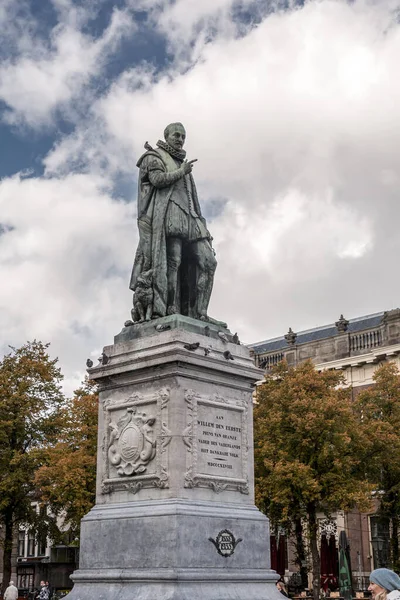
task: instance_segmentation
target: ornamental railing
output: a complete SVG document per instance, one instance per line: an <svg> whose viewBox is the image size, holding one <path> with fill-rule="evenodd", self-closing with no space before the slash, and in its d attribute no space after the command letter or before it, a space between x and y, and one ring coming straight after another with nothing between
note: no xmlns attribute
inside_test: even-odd
<svg viewBox="0 0 400 600"><path fill-rule="evenodd" d="M378 347L382 345L382 331L378 330L356 334L350 335L350 348L351 352L372 349Z"/></svg>
<svg viewBox="0 0 400 600"><path fill-rule="evenodd" d="M259 367L266 370L270 370L271 369L281 361L283 360L284 356L285 355L281 352L273 354L260 358L259 363Z"/></svg>

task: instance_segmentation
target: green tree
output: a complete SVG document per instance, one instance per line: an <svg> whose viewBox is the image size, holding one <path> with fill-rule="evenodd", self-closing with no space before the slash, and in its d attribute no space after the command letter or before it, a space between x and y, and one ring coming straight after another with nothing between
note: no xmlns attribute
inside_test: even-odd
<svg viewBox="0 0 400 600"><path fill-rule="evenodd" d="M74 538L79 537L81 519L95 503L96 463L98 409L98 397L96 385L92 382L86 381L81 388L74 392L74 397L66 402L60 411L58 417L59 427L55 443L48 446L42 456L43 463L36 473L35 480L40 498L45 503L51 508L53 514L62 516L63 529L68 531L69 536Z"/></svg>
<svg viewBox="0 0 400 600"><path fill-rule="evenodd" d="M347 510L355 506L361 509L369 508L371 485L363 479L363 442L356 413L353 409L348 390L342 388L343 378L339 372L333 371L317 372L310 360L295 367L289 367L286 362L280 363L257 389L257 403L254 412L256 496L259 507L270 517L273 523L278 522L291 531L295 523L296 539L302 538L302 532L297 530L301 518L307 523L307 538L312 562L313 594L315 600L319 599L320 587L320 560L317 537L318 531L317 513L321 512L328 516L336 510Z"/></svg>
<svg viewBox="0 0 400 600"><path fill-rule="evenodd" d="M365 463L365 467L371 480L377 482L377 497L380 501L380 516L389 519L391 524L390 553L391 568L400 571L399 543L400 513L400 375L397 366L392 362L384 364L377 369L373 377L375 384L358 395L357 402L360 413L360 419L368 455Z"/></svg>
<svg viewBox="0 0 400 600"><path fill-rule="evenodd" d="M3 543L4 554L3 565L3 591L11 575L11 560L13 536L19 523L24 523L36 528L38 523L36 513L32 508L32 501L35 497L35 483L34 478L40 454L39 450L45 446L49 437L54 435L54 417L64 399L60 387L62 376L56 359L51 359L47 351L49 345L36 341L27 343L18 349L14 348L0 362L0 518L3 527L4 534Z"/></svg>

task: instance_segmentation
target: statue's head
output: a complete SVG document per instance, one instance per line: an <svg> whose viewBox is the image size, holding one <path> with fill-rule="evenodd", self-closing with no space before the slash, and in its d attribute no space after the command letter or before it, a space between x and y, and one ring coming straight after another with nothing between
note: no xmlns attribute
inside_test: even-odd
<svg viewBox="0 0 400 600"><path fill-rule="evenodd" d="M176 150L182 150L186 137L186 133L185 129L181 123L177 122L178 123L172 123L167 126L164 131L164 137L166 142Z"/></svg>

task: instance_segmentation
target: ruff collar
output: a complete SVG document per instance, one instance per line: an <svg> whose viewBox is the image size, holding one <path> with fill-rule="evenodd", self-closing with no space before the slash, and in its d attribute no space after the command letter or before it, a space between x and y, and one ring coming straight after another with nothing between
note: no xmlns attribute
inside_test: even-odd
<svg viewBox="0 0 400 600"><path fill-rule="evenodd" d="M157 143L157 146L169 153L172 157L182 162L185 160L186 155L186 151L184 150L177 150L175 149L167 143L163 141L159 140Z"/></svg>

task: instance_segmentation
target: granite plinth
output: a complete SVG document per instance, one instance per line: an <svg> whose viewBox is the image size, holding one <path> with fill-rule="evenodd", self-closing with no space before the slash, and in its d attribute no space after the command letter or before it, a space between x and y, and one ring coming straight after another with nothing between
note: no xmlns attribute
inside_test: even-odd
<svg viewBox="0 0 400 600"><path fill-rule="evenodd" d="M159 600L174 598L181 600L281 599L273 584L279 577L270 569L268 520L254 505L252 414L252 386L263 375L253 364L246 347L231 342L229 337L220 338L218 325L206 329L203 322L175 315L169 320L176 325L159 333L151 322L128 328L114 345L103 348L107 363L90 369L90 375L100 386L97 488L96 505L82 521L80 561L79 570L73 574L74 589L68 596L69 600Z"/></svg>
<svg viewBox="0 0 400 600"><path fill-rule="evenodd" d="M268 541L269 536L267 519L254 507L239 508L233 504L213 504L201 502L164 501L126 504L94 508L83 520L80 570L72 576L76 584L72 598L152 598L187 598L192 597L219 598L264 598L262 587L267 584L271 585L277 578L276 574L268 569L269 555ZM221 529L231 531L239 542L231 556L221 556L210 538L215 540Z"/></svg>
<svg viewBox="0 0 400 600"><path fill-rule="evenodd" d="M171 329L182 329L194 333L218 339L218 332L222 332L228 337L229 341L233 341L233 335L224 323L218 324L218 321L203 321L179 314L170 315L146 322L138 323L128 326L123 327L120 333L113 337L115 344L145 337L156 335L161 331Z"/></svg>
<svg viewBox="0 0 400 600"><path fill-rule="evenodd" d="M216 503L169 500L170 501L135 502L116 505L96 506L82 521L82 536L80 570L93 569L123 569L139 570L146 569L149 573L159 569L249 569L260 573L267 568L269 557L269 532L267 519L254 506L240 507L232 503ZM236 540L241 539L231 556L221 556L209 538L215 539L219 532L225 529L231 530ZM107 544L101 543L107 539Z"/></svg>

